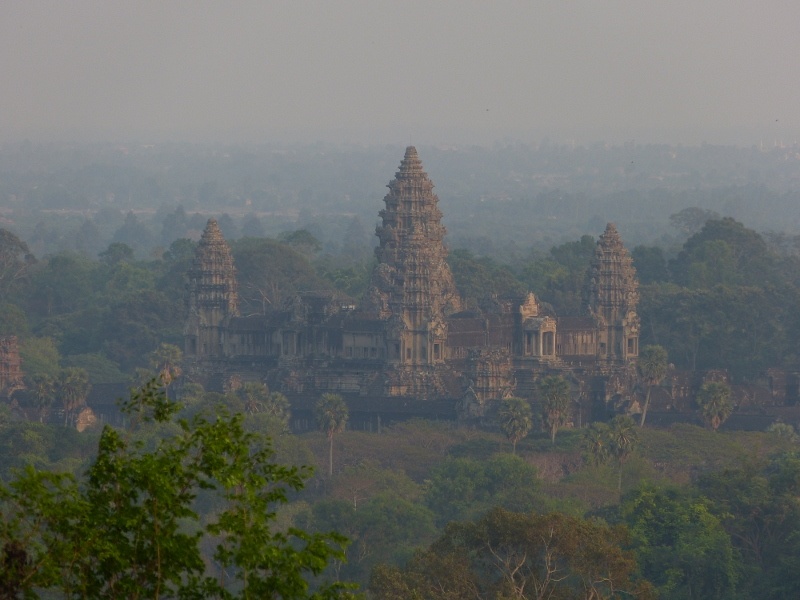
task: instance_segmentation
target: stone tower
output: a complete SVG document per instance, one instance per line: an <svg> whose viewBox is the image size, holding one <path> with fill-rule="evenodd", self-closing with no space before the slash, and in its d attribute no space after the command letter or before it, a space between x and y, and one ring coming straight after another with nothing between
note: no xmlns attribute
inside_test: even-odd
<svg viewBox="0 0 800 600"><path fill-rule="evenodd" d="M0 336L0 396L10 397L13 392L17 390L24 389L23 374L21 367L21 363L16 336Z"/></svg>
<svg viewBox="0 0 800 600"><path fill-rule="evenodd" d="M389 192L384 198L385 208L379 212L382 221L375 231L380 241L375 253L379 263L373 273L369 288L362 303L362 309L369 314L389 321L387 357L395 365L414 367L443 363L446 337L445 315L461 310L461 300L446 261L447 253L443 241L446 231L441 222L442 214L438 207L438 198L433 192L434 185L425 172L415 148L409 146L394 179L388 184ZM424 370L412 373L414 378L424 377Z"/></svg>
<svg viewBox="0 0 800 600"><path fill-rule="evenodd" d="M210 218L196 250L193 265L188 274L187 297L189 316L185 331L185 353L187 357L204 358L214 358L222 355L222 331L221 326L228 317L238 315L238 299L236 273L230 248L222 235L215 218Z"/></svg>
<svg viewBox="0 0 800 600"><path fill-rule="evenodd" d="M589 310L596 320L598 327L598 359L624 363L638 356L638 344L640 321L636 311L639 299L638 282L630 254L624 246L614 224L610 222L598 241L590 270L589 289Z"/></svg>

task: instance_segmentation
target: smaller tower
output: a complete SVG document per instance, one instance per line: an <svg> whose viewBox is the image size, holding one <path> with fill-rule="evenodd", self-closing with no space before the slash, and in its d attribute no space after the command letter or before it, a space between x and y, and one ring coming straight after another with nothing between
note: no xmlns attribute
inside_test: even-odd
<svg viewBox="0 0 800 600"><path fill-rule="evenodd" d="M610 222L598 241L589 274L589 310L598 323L598 358L613 361L627 361L638 356L638 344L640 321L636 311L639 299L638 282L630 254L623 244L614 224Z"/></svg>
<svg viewBox="0 0 800 600"><path fill-rule="evenodd" d="M184 333L185 339L185 353L187 357L204 358L221 357L223 336L221 326L227 318L238 315L238 290L235 267L229 245L225 240L215 219L210 218L197 247L192 268L188 273L187 296L189 315Z"/></svg>
<svg viewBox="0 0 800 600"><path fill-rule="evenodd" d="M24 389L23 374L21 367L21 361L18 348L17 337L13 336L0 336L0 396L10 397L17 390Z"/></svg>

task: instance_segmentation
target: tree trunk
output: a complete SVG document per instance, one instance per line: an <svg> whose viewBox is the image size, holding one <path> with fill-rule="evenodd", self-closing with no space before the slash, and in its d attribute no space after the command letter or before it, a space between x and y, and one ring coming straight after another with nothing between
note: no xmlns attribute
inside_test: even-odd
<svg viewBox="0 0 800 600"><path fill-rule="evenodd" d="M640 427L643 427L645 423L651 395L652 385L648 385L646 397L641 416Z"/></svg>
<svg viewBox="0 0 800 600"><path fill-rule="evenodd" d="M333 436L332 434L328 436L329 438L329 478L332 477L333 469Z"/></svg>

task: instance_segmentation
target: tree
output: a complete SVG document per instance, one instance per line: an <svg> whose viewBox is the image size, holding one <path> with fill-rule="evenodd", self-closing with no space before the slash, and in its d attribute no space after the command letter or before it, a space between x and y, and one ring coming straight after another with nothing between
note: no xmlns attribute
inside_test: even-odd
<svg viewBox="0 0 800 600"><path fill-rule="evenodd" d="M698 481L699 492L711 502L715 514L719 516L741 559L740 568L739 597L776 599L797 597L800 590L800 573L798 569L800 548L800 456L793 452L774 457L767 462L756 464L752 461L747 461L733 468L705 473Z"/></svg>
<svg viewBox="0 0 800 600"><path fill-rule="evenodd" d="M282 430L288 431L291 415L291 407L288 398L280 392L270 392L267 396L263 403L263 413L280 425Z"/></svg>
<svg viewBox="0 0 800 600"><path fill-rule="evenodd" d="M585 431L582 438L581 445L584 461L589 464L595 466L599 466L604 464L611 458L610 429L606 423L600 422L594 422Z"/></svg>
<svg viewBox="0 0 800 600"><path fill-rule="evenodd" d="M647 246L639 245L632 248L631 255L639 282L643 285L663 281L667 281L669 277L666 260L662 248L657 246Z"/></svg>
<svg viewBox="0 0 800 600"><path fill-rule="evenodd" d="M524 292L524 288L514 275L510 268L488 257L476 257L468 249L456 249L449 253L448 262L458 289L468 306L477 306L489 298L514 293Z"/></svg>
<svg viewBox="0 0 800 600"><path fill-rule="evenodd" d="M61 368L59 364L61 358L55 342L51 337L29 337L21 341L19 352L24 368L26 378L31 381L42 376L48 376L54 379L58 378L60 374Z"/></svg>
<svg viewBox="0 0 800 600"><path fill-rule="evenodd" d="M616 464L618 471L618 491L621 492L622 474L622 468L637 447L639 440L636 426L633 420L625 415L616 415L610 424L600 423L594 423L586 430L581 444L585 461L596 466L612 461Z"/></svg>
<svg viewBox="0 0 800 600"><path fill-rule="evenodd" d="M7 229L0 228L0 291L5 298L15 284L26 277L29 267L36 261L29 251L27 244Z"/></svg>
<svg viewBox="0 0 800 600"><path fill-rule="evenodd" d="M56 382L50 375L42 374L34 378L32 388L35 397L37 409L39 410L39 419L41 423L45 415L48 411L55 397L56 387Z"/></svg>
<svg viewBox="0 0 800 600"><path fill-rule="evenodd" d="M291 232L284 232L279 235L279 240L284 243L290 246L308 258L312 257L322 249L322 244L311 232L306 229L301 229Z"/></svg>
<svg viewBox="0 0 800 600"><path fill-rule="evenodd" d="M262 383L250 382L246 382L237 392L241 398L247 413L252 415L261 412L264 408L264 404L268 395L268 389L266 385Z"/></svg>
<svg viewBox="0 0 800 600"><path fill-rule="evenodd" d="M345 428L349 414L347 406L342 397L337 394L325 393L316 404L314 410L314 415L318 428L326 434L329 442L329 478L333 473L333 441L335 434L342 432Z"/></svg>
<svg viewBox="0 0 800 600"><path fill-rule="evenodd" d="M512 454L515 454L516 444L528 434L532 426L532 411L529 403L521 398L515 398L513 397L502 400L498 413L498 419L501 430L512 443Z"/></svg>
<svg viewBox="0 0 800 600"><path fill-rule="evenodd" d="M84 405L91 389L87 372L83 369L74 367L68 367L62 371L58 384L58 394L64 410L65 421L64 422L65 426L73 419L77 410Z"/></svg>
<svg viewBox="0 0 800 600"><path fill-rule="evenodd" d="M295 248L271 239L244 238L231 243L231 247L237 270L237 277L240 284L240 297L242 314L263 312L267 306L278 307L299 290L318 289L326 289L330 287L318 277L308 259Z"/></svg>
<svg viewBox="0 0 800 600"><path fill-rule="evenodd" d="M242 237L250 237L259 238L264 237L265 233L263 225L256 213L251 212L246 215L245 216L242 221L241 234Z"/></svg>
<svg viewBox="0 0 800 600"><path fill-rule="evenodd" d="M621 492L622 476L622 469L624 465L635 450L639 441L637 430L634 422L628 415L617 415L611 422L609 433L609 441L610 455L617 464L618 470L618 492Z"/></svg>
<svg viewBox="0 0 800 600"><path fill-rule="evenodd" d="M668 600L690 598L717 599L739 597L735 594L739 567L730 537L725 531L719 518L713 514L708 499L694 498L689 494L673 490L656 489L648 485L644 485L625 498L620 508L621 515L631 534L632 546L636 553L644 577L657 586L659 597Z"/></svg>
<svg viewBox="0 0 800 600"><path fill-rule="evenodd" d="M518 456L499 453L486 460L477 460L461 457L448 457L431 470L426 485L425 503L435 512L439 526L451 521L470 519L482 514L496 506L520 512L530 511L541 507L540 487L541 483L537 469Z"/></svg>
<svg viewBox="0 0 800 600"><path fill-rule="evenodd" d="M179 347L171 344L161 343L158 348L149 354L149 362L151 367L156 371L157 375L168 390L171 383L182 375L181 361L182 363L183 353Z"/></svg>
<svg viewBox="0 0 800 600"><path fill-rule="evenodd" d="M700 231L707 221L714 219L719 219L720 215L716 212L712 210L703 209L696 207L688 207L670 216L670 224L682 232L685 236L690 236Z"/></svg>
<svg viewBox="0 0 800 600"><path fill-rule="evenodd" d="M129 263L133 262L135 253L133 248L122 242L114 242L109 245L107 249L102 252L98 255L102 262L109 266L114 266L120 263L125 262Z"/></svg>
<svg viewBox="0 0 800 600"><path fill-rule="evenodd" d="M289 467L274 463L269 439L243 430L242 416L219 412L212 420L197 416L190 422L173 420L179 406L168 401L161 384L154 382L132 395L122 410L144 414L146 424L173 424L173 433L153 446L108 426L101 433L97 457L82 481L65 474L35 471L30 466L7 485L0 485L0 550L5 568L0 571L0 588L8 598L33 597L42 591L67 598L243 598L324 599L350 597L343 584L323 584L311 594L308 578L319 576L331 560L344 558L344 538L336 533L311 534L296 528L276 528L276 509L287 502L287 495L302 488L310 469ZM216 509L210 515L200 516L199 494Z"/></svg>
<svg viewBox="0 0 800 600"><path fill-rule="evenodd" d="M569 383L561 375L552 375L543 378L539 383L539 388L543 403L542 412L543 421L545 426L549 431L552 443L555 444L555 437L558 430L569 422L570 406Z"/></svg>
<svg viewBox="0 0 800 600"><path fill-rule="evenodd" d="M662 381L666 374L668 365L668 356L666 351L663 347L656 345L648 345L643 348L639 355L637 362L637 371L647 387L645 402L642 411L640 426L644 426L651 397L651 392L653 387Z"/></svg>
<svg viewBox="0 0 800 600"><path fill-rule="evenodd" d="M716 431L722 423L724 423L733 411L733 405L731 399L731 391L729 386L723 383L717 382L707 382L702 385L696 399L703 419L707 426Z"/></svg>
<svg viewBox="0 0 800 600"><path fill-rule="evenodd" d="M377 600L393 600L401 598L427 598L433 600L454 600L464 598L513 598L521 600L551 598L583 598L597 600L627 597L653 598L652 585L637 576L637 567L633 552L623 549L629 542L623 527L613 528L599 521L592 521L561 514L514 513L495 508L475 523L450 523L441 537L425 551L417 554L403 570L387 567L375 570L370 582L370 591Z"/></svg>

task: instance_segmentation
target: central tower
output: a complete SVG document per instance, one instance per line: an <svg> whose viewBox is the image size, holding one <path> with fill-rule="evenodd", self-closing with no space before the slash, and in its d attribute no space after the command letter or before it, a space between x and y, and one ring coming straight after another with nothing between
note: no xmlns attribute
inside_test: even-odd
<svg viewBox="0 0 800 600"><path fill-rule="evenodd" d="M594 257L590 270L589 293L589 310L598 324L599 337L598 356L602 360L624 362L638 357L638 343L640 324L637 308L639 298L638 283L630 254L624 246L617 230L613 223L609 223L597 243Z"/></svg>
<svg viewBox="0 0 800 600"><path fill-rule="evenodd" d="M443 241L446 231L441 222L442 214L438 207L438 198L433 192L434 185L425 172L415 148L411 146L405 150L405 155L393 180L388 184L389 192L384 198L385 208L379 212L382 221L375 231L380 243L375 252L379 263L373 272L370 285L362 303L364 312L389 321L387 357L392 364L418 369L403 377L420 378L426 372L417 368L443 363L446 335L445 316L461 310L461 300L446 260L447 254ZM417 393L409 388L408 393Z"/></svg>

